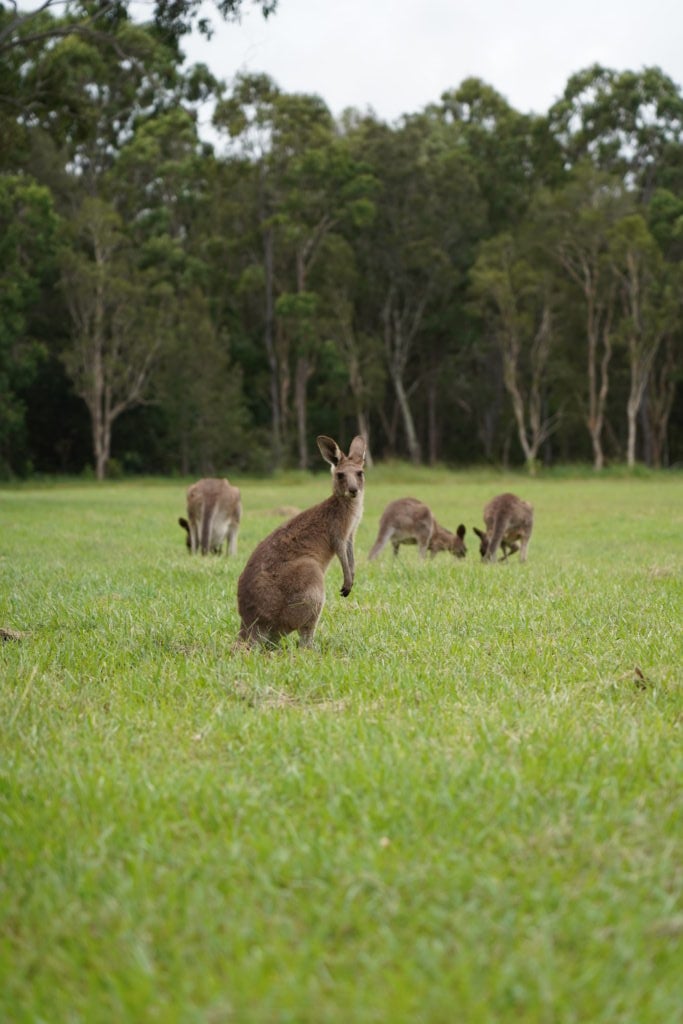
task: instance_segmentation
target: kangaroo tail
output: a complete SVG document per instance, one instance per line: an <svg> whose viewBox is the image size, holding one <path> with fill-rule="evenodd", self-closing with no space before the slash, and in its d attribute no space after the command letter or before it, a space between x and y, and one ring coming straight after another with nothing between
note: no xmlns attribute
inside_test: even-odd
<svg viewBox="0 0 683 1024"><path fill-rule="evenodd" d="M368 558L369 561L374 559L381 551L387 543L392 535L393 531L390 529L379 533L377 539L374 544L369 553Z"/></svg>
<svg viewBox="0 0 683 1024"><path fill-rule="evenodd" d="M506 523L503 518L498 518L495 522L490 535L487 553L487 558L491 561L495 561L496 554L505 533Z"/></svg>
<svg viewBox="0 0 683 1024"><path fill-rule="evenodd" d="M202 554L208 554L209 548L214 508L213 510L208 504L204 504L202 511L201 530L201 548Z"/></svg>

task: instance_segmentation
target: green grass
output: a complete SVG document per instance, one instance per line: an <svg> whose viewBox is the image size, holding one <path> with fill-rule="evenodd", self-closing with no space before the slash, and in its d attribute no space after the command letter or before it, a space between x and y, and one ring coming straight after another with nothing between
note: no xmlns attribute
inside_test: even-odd
<svg viewBox="0 0 683 1024"><path fill-rule="evenodd" d="M236 580L253 545L278 523L277 505L311 505L329 493L328 475L271 482L242 482L244 514L237 559L189 557L176 519L184 504L184 482L11 486L0 491L0 624L24 635L0 646L0 1020L15 1022L482 1022L671 1022L683 1020L681 949L683 942L683 479L674 475L593 479L581 474L539 479L388 467L368 472L365 516L358 535L356 584L348 600L340 597L341 569L334 561L327 576L327 600L313 650L299 650L293 637L275 651L237 649ZM469 555L463 563L444 555L421 564L413 547L366 562L382 509L390 499L411 494L428 502L445 526L468 526ZM472 533L487 498L511 488L535 504L536 522L527 564L481 565Z"/></svg>

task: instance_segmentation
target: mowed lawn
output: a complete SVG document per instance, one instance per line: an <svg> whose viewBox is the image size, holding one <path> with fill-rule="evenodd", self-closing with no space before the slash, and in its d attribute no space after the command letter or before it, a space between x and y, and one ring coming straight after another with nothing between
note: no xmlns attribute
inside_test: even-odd
<svg viewBox="0 0 683 1024"><path fill-rule="evenodd" d="M255 544L280 522L279 505L306 507L330 494L329 473L264 481L241 480L244 513L237 558L188 556L178 522L188 481L24 485L0 488L0 625L22 635L0 644L0 1020L10 1022L321 1022L676 1022L683 1013L683 475L540 478L381 467L367 474L365 513L357 538L355 587L343 600L338 561L327 572L327 602L312 650L299 650L294 637L275 650L237 650L236 578ZM445 554L421 563L413 547L366 562L386 502L409 494L428 502L444 526L467 525L468 556L462 563ZM508 488L535 504L536 522L527 564L481 565L472 530L487 499Z"/></svg>

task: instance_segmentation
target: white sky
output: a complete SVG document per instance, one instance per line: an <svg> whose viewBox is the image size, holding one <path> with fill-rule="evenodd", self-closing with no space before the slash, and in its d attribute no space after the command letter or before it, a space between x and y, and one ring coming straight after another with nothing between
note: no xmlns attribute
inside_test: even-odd
<svg viewBox="0 0 683 1024"><path fill-rule="evenodd" d="M224 24L214 16L216 30L211 42L193 37L183 45L189 62L205 62L217 76L229 82L238 71L266 72L284 92L317 93L337 117L348 106L373 110L377 116L391 123L404 113L415 113L469 76L477 76L498 90L517 111L544 113L562 93L569 76L595 62L619 70L636 70L656 64L679 85L683 86L683 0L576 0L560 3L555 0L295 0L279 0L279 10L265 22L259 11L246 0L241 24Z"/></svg>

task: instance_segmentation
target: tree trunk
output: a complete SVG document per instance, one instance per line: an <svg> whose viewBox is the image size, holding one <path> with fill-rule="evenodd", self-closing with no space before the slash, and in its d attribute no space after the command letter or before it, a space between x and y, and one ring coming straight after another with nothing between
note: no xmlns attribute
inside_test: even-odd
<svg viewBox="0 0 683 1024"><path fill-rule="evenodd" d="M264 341L270 373L270 389L272 444L274 463L276 467L280 466L282 455L282 438L278 375L278 364L274 341L274 244L272 227L268 226L264 232L265 306Z"/></svg>
<svg viewBox="0 0 683 1024"><path fill-rule="evenodd" d="M426 292L411 310L403 310L402 315L397 306L395 290L393 284L389 289L382 313L385 349L389 373L393 384L404 427L409 458L416 465L421 462L421 453L407 394L403 381L413 340L418 331L427 301Z"/></svg>
<svg viewBox="0 0 683 1024"><path fill-rule="evenodd" d="M421 452L407 395L400 375L394 374L392 377L398 403L403 421L409 458L413 464L419 465L421 461Z"/></svg>
<svg viewBox="0 0 683 1024"><path fill-rule="evenodd" d="M99 481L105 479L108 454L106 441L107 425L106 390L103 352L104 348L104 331L105 307L103 275L99 273L96 288L95 323L92 368L92 388L91 409L96 476ZM96 247L96 254L99 254L99 247ZM102 262L98 257L98 265Z"/></svg>
<svg viewBox="0 0 683 1024"><path fill-rule="evenodd" d="M366 465L371 469L373 462L370 447L370 434L369 419L364 406L365 388L360 367L355 336L351 325L347 322L342 344L342 348L344 352L348 363L349 383L354 400L358 434L364 437L366 442Z"/></svg>
<svg viewBox="0 0 683 1024"><path fill-rule="evenodd" d="M307 445L307 383L311 373L308 357L300 354L297 359L295 375L295 398L297 429L299 469L307 469L309 464Z"/></svg>
<svg viewBox="0 0 683 1024"><path fill-rule="evenodd" d="M632 395L627 402L627 466L632 469L635 465L636 459L637 416L640 403L635 400Z"/></svg>
<svg viewBox="0 0 683 1024"><path fill-rule="evenodd" d="M632 468L635 464L636 458L637 420L650 374L662 339L660 335L650 342L649 348L632 340L630 347L630 369L631 379L629 395L627 402L628 441L627 448L627 465Z"/></svg>
<svg viewBox="0 0 683 1024"><path fill-rule="evenodd" d="M599 472L604 468L604 454L602 442L602 436L604 421L604 413L609 387L609 365L612 353L611 340L611 306L607 309L604 323L600 325L593 303L589 300L588 351L589 411L587 422L593 450L594 469ZM602 356L598 364L598 344L602 339Z"/></svg>
<svg viewBox="0 0 683 1024"><path fill-rule="evenodd" d="M378 410L386 441L385 457L395 458L397 450L398 410L398 404L394 400L390 416L382 405Z"/></svg>
<svg viewBox="0 0 683 1024"><path fill-rule="evenodd" d="M648 384L648 396L647 411L650 423L653 464L658 468L668 464L667 443L669 418L673 407L677 387L676 370L680 362L679 343L672 335L667 335L663 341L661 356L656 362L651 372Z"/></svg>
<svg viewBox="0 0 683 1024"><path fill-rule="evenodd" d="M100 481L106 479L106 473L111 451L111 424L106 411L99 402L97 407L93 412L93 442L95 461L96 478Z"/></svg>
<svg viewBox="0 0 683 1024"><path fill-rule="evenodd" d="M276 333L278 373L277 382L279 398L280 430L282 448L289 458L290 438L290 398L291 382L289 348L289 343L280 321L276 321Z"/></svg>
<svg viewBox="0 0 683 1024"><path fill-rule="evenodd" d="M357 428L358 434L364 438L366 442L366 453L365 460L367 468L372 468L374 464L370 446L370 429L368 416L362 408L358 407L356 412Z"/></svg>
<svg viewBox="0 0 683 1024"><path fill-rule="evenodd" d="M429 464L433 466L438 462L438 430L437 415L438 381L437 372L431 372L427 382L427 402L428 432Z"/></svg>
<svg viewBox="0 0 683 1024"><path fill-rule="evenodd" d="M648 392L646 387L643 393L638 415L640 427L640 434L642 438L642 456L643 460L648 467L652 467L653 463L653 456L652 433L650 419L648 411Z"/></svg>
<svg viewBox="0 0 683 1024"><path fill-rule="evenodd" d="M106 477L106 471L110 456L107 443L103 440L96 453L96 476L98 480L104 480Z"/></svg>
<svg viewBox="0 0 683 1024"><path fill-rule="evenodd" d="M676 390L677 342L669 334L663 341L661 358L657 360L650 375L648 386L647 412L650 425L650 435L653 465L658 468L668 463L667 448L668 423L673 406Z"/></svg>
<svg viewBox="0 0 683 1024"><path fill-rule="evenodd" d="M535 439L529 442L525 423L525 414L523 398L515 381L508 383L508 392L511 398L513 409L513 414L515 421L519 441L522 448L527 465L530 465L535 458L537 450L537 443L534 443Z"/></svg>

